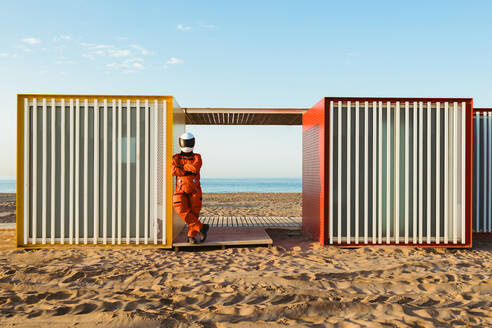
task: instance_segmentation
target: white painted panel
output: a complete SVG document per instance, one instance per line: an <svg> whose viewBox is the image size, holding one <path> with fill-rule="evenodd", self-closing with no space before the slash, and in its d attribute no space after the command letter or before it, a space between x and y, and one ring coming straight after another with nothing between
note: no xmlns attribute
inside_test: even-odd
<svg viewBox="0 0 492 328"><path fill-rule="evenodd" d="M47 203L47 103L45 98L43 98L42 101L42 147L42 202L41 206L42 210L42 244L46 244L46 237Z"/></svg>
<svg viewBox="0 0 492 328"><path fill-rule="evenodd" d="M417 152L418 144L418 118L417 120L418 112L418 105L416 101L413 104L413 145L412 149L413 155L413 161L412 178L413 186L412 209L413 236L413 243L415 244L418 242L417 239L418 204L418 197L417 199L418 191L418 175L417 156L418 150Z"/></svg>
<svg viewBox="0 0 492 328"><path fill-rule="evenodd" d="M484 218L483 226L484 228L484 232L492 232L492 206L489 204L492 204L491 197L492 199L492 152L489 148L488 154L489 158L488 159L489 163L488 167L488 171L489 182L488 180L489 189L488 193L489 197L488 204L489 202L488 210L489 208L488 218ZM489 147L492 145L492 123L491 121L492 113L488 111L486 118L488 122L488 135L489 139L488 141ZM467 115L464 115L463 121Z"/></svg>
<svg viewBox="0 0 492 328"><path fill-rule="evenodd" d="M33 100L33 120L32 124L33 128L33 151L32 180L32 202L33 206L32 217L32 243L36 245L37 239L37 211L39 202L37 192L37 179L38 153L38 149L37 130L38 123L37 119L38 109L37 100L35 97Z"/></svg>
<svg viewBox="0 0 492 328"><path fill-rule="evenodd" d="M458 182L458 153L457 149L458 145L458 103L454 101L453 106L453 141L452 139L453 147L453 186L452 191L453 189L453 217L452 224L453 230L452 228L453 234L453 244L457 244L457 225L458 203L458 194L457 190Z"/></svg>
<svg viewBox="0 0 492 328"><path fill-rule="evenodd" d="M94 102L94 120L93 124L94 128L94 144L93 148L94 154L94 163L93 161L94 173L93 182L94 184L93 189L94 196L93 205L93 243L97 244L99 232L99 181L100 183L99 174L99 132L100 128L99 123L99 106L97 98Z"/></svg>
<svg viewBox="0 0 492 328"><path fill-rule="evenodd" d="M108 169L108 112L107 99L104 99L103 104L103 167L102 171L103 187L103 213L102 217L103 223L103 244L107 244L107 225L108 217L107 213L108 205L108 174L109 176Z"/></svg>
<svg viewBox="0 0 492 328"><path fill-rule="evenodd" d="M116 244L116 212L117 208L116 199L116 189L117 175L116 170L118 142L117 135L116 131L118 126L116 105L116 101L114 98L112 101L112 160L111 164L112 188L112 208L111 212L112 226L111 238L112 244Z"/></svg>
<svg viewBox="0 0 492 328"><path fill-rule="evenodd" d="M50 240L51 244L55 244L55 192L56 188L55 183L55 173L56 164L55 166L56 158L55 160L56 150L56 108L55 99L52 99L50 111L51 115L51 129L50 133L51 149L51 163L50 167L51 173L50 172L51 178L50 187L51 191L50 202L50 221L51 225L50 230ZM44 132L47 134L47 131Z"/></svg>
<svg viewBox="0 0 492 328"><path fill-rule="evenodd" d="M86 98L84 101L84 153L83 157L84 163L84 218L84 236L83 240L84 244L88 244L88 184L88 128L89 122L88 118L89 114L89 108L88 101Z"/></svg>
<svg viewBox="0 0 492 328"><path fill-rule="evenodd" d="M338 223L337 230L337 243L341 243L341 228L342 224L341 207L341 183L342 172L341 174L342 156L341 148L342 144L341 142L342 136L342 118L341 120L342 114L342 102L339 100L337 108L338 111L337 116L338 117L337 122L338 127L337 130L338 140L337 172L338 189L337 196L337 219Z"/></svg>
<svg viewBox="0 0 492 328"><path fill-rule="evenodd" d="M423 241L423 189L424 185L423 176L423 113L424 109L423 106L423 102L419 102L419 135L418 148L419 158L418 179L419 183L418 184L419 188L418 197L418 235L419 239L418 241L421 245Z"/></svg>
<svg viewBox="0 0 492 328"><path fill-rule="evenodd" d="M461 240L462 244L465 244L466 240L465 236L466 232L466 203L465 199L467 186L466 185L466 165L465 161L466 157L466 103L462 101L461 112L461 172ZM490 167L492 166L491 157L491 152L489 149L489 164L488 168L489 172L489 189L491 186L491 180ZM491 145L491 140L492 136L490 130L491 125L489 119L486 120L489 121L489 145ZM490 220L491 206L489 201L489 211L488 216ZM489 190L489 200L490 198L490 188Z"/></svg>
<svg viewBox="0 0 492 328"><path fill-rule="evenodd" d="M75 233L74 243L77 244L79 243L79 220L80 200L79 196L80 166L79 162L80 160L80 104L79 99L76 99L76 108L74 113L75 121L75 153L73 157L75 164L75 176L71 179L75 180L75 193L73 201L74 201L75 209L74 217L75 221L75 227L70 227L70 242L72 245L72 234ZM72 219L69 223L72 224Z"/></svg>
<svg viewBox="0 0 492 328"><path fill-rule="evenodd" d="M144 235L144 243L148 244L149 219L149 150L150 152L149 143L149 104L147 99L145 102L144 116L145 114L145 137L144 141L145 157L144 164L145 162L144 176L145 174L144 191L144 202L145 206L144 213L144 230L145 228Z"/></svg>
<svg viewBox="0 0 492 328"><path fill-rule="evenodd" d="M391 203L391 102L387 102L386 110L387 121L386 130L387 128L386 138L387 143L386 164L386 224L386 243L390 244L391 224L391 213L390 209Z"/></svg>
<svg viewBox="0 0 492 328"><path fill-rule="evenodd" d="M444 226L444 243L448 243L448 223L450 218L449 213L449 192L450 186L449 165L450 161L449 156L449 106L448 102L445 102L445 106L444 113L445 116L444 121L444 153L443 155L447 165L444 165Z"/></svg>
<svg viewBox="0 0 492 328"><path fill-rule="evenodd" d="M368 242L368 215L369 217L368 210L368 167L369 163L368 160L368 141L369 137L368 128L369 115L368 102L366 101L364 105L364 243L367 244Z"/></svg>
<svg viewBox="0 0 492 328"><path fill-rule="evenodd" d="M359 161L359 150L360 122L359 103L357 100L355 108L355 160L354 165L355 163L355 214L354 212L355 220L355 234L354 239L356 244L359 243L359 221L360 217L359 202L359 165L358 167Z"/></svg>
<svg viewBox="0 0 492 328"><path fill-rule="evenodd" d="M126 244L130 244L130 221L131 219L130 206L131 196L130 198L131 182L131 105L130 100L127 100L126 105L126 128L127 126L126 133Z"/></svg>
<svg viewBox="0 0 492 328"><path fill-rule="evenodd" d="M376 184L377 178L377 145L378 142L377 137L377 115L378 117L377 103L375 100L372 105L372 128L373 126L372 133L372 193L371 197L372 201L372 243L377 243L377 182Z"/></svg>
<svg viewBox="0 0 492 328"><path fill-rule="evenodd" d="M409 168L409 155L410 151L409 144L409 127L410 129L409 120L410 113L409 108L409 103L408 100L405 104L405 122L404 127L405 131L404 138L405 138L404 143L404 147L403 151L404 157L404 205L405 233L404 241L407 245L409 241L409 196L410 192L409 183L409 174L410 176Z"/></svg>
<svg viewBox="0 0 492 328"><path fill-rule="evenodd" d="M395 121L394 126L395 134L394 132L395 138L394 146L395 170L394 176L395 182L395 191L394 195L395 199L394 223L395 239L395 243L398 244L400 238L399 234L399 230L400 194L400 102L396 102L395 109Z"/></svg>
<svg viewBox="0 0 492 328"><path fill-rule="evenodd" d="M136 196L135 203L136 209L135 213L136 225L136 234L135 239L137 246L140 241L140 227L139 229L140 221L140 163L140 102L138 99L136 102L136 138L135 136L136 144L136 180L135 184Z"/></svg>
<svg viewBox="0 0 492 328"><path fill-rule="evenodd" d="M123 125L122 127L123 116L123 112L122 101L120 98L118 101L118 108L117 112L118 116L118 152L117 156L118 164L118 220L118 226L117 231L118 229L117 243L120 244L122 243L122 214L123 210L122 199L122 176L123 166L122 161L123 163L122 156L123 156L122 133Z"/></svg>
<svg viewBox="0 0 492 328"><path fill-rule="evenodd" d="M432 180L431 161L431 151L432 133L431 135L432 130L432 126L431 122L432 122L431 116L432 110L432 106L431 102L427 102L427 137L426 135L427 142L427 154L426 173L427 177L426 186L427 190L426 197L427 195L426 208L426 223L427 221L426 230L427 230L426 237L427 244L430 244L431 240L431 220L432 222L431 209Z"/></svg>
<svg viewBox="0 0 492 328"><path fill-rule="evenodd" d="M440 102L437 102L436 105L436 176L435 174L436 182L436 213L435 217L436 221L436 243L439 244L440 242L440 219L441 215L440 210L440 173L440 164L441 166L440 149L441 138L440 131L440 117L441 113L440 108Z"/></svg>
<svg viewBox="0 0 492 328"><path fill-rule="evenodd" d="M65 235L65 173L66 158L65 155L65 132L66 122L65 115L66 111L65 104L65 99L62 99L61 104L61 122L60 126L61 134L60 136L61 140L60 165L61 169L60 174L60 243L64 245ZM72 112L72 104L70 101L70 112Z"/></svg>
<svg viewBox="0 0 492 328"><path fill-rule="evenodd" d="M27 97L24 100L24 163L24 197L23 201L24 201L23 211L24 215L23 220L24 223L23 228L24 228L23 235L23 244L27 245L29 237L29 215L30 211L29 207L30 191L29 179L30 175L30 160L29 156L30 138L30 116L29 103Z"/></svg>
<svg viewBox="0 0 492 328"><path fill-rule="evenodd" d="M329 154L328 158L329 162L328 164L329 168L329 202L328 206L329 226L329 243L333 245L333 194L334 190L333 185L333 152L334 154L333 147L333 118L334 120L333 111L333 101L330 101L329 114Z"/></svg>
<svg viewBox="0 0 492 328"><path fill-rule="evenodd" d="M382 244L382 174L383 176L382 167L382 126L383 128L382 121L382 103L380 100L378 111L378 243Z"/></svg>
<svg viewBox="0 0 492 328"><path fill-rule="evenodd" d="M167 133L167 104L165 100L163 102L163 121L162 125L163 133L163 162L164 160L163 166L163 170L162 174L163 178L162 204L162 244L165 245L166 243L166 222L167 217L166 213L167 209L166 192L167 188L167 178L168 174L167 169L167 138L166 139Z"/></svg>
<svg viewBox="0 0 492 328"><path fill-rule="evenodd" d="M351 243L351 233L350 229L351 229L350 225L351 221L351 171L352 167L351 154L351 103L349 100L347 103L347 144L346 148L347 152L347 159L346 163L347 171L347 182L346 207L347 215L346 213L347 239L346 243Z"/></svg>
<svg viewBox="0 0 492 328"><path fill-rule="evenodd" d="M70 197L68 204L69 211L68 212L69 219L68 228L68 242L73 245L73 224L74 216L77 216L74 212L74 191L75 187L74 184L76 177L78 180L78 175L74 175L74 168L75 154L78 152L78 143L77 146L77 152L73 149L76 147L75 142L74 130L78 131L77 130L74 125L75 125L75 114L79 112L79 100L77 99L74 107L73 99L70 99L70 167L69 169L71 174L67 177L70 179L68 197Z"/></svg>
<svg viewBox="0 0 492 328"><path fill-rule="evenodd" d="M154 244L158 244L158 207L157 205L158 201L157 176L158 161L157 157L158 147L158 113L159 107L157 99L154 105L154 110L152 111L153 117L153 127L151 145L153 145L153 165L152 172L153 190L151 203L153 206L153 214L154 224L153 228Z"/></svg>

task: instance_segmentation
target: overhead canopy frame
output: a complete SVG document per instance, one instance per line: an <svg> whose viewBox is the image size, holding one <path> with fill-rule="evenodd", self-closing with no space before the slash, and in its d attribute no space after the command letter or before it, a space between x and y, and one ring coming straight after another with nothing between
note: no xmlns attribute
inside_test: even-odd
<svg viewBox="0 0 492 328"><path fill-rule="evenodd" d="M186 124L193 125L302 125L302 114L308 110L307 108L184 108Z"/></svg>

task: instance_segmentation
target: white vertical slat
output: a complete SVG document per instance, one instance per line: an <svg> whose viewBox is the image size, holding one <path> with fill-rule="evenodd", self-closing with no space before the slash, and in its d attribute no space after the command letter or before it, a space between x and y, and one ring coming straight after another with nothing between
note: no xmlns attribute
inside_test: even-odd
<svg viewBox="0 0 492 328"><path fill-rule="evenodd" d="M429 245L431 241L431 218L432 220L431 211L431 193L432 181L431 174L432 176L431 167L431 147L432 135L431 133L432 129L431 120L432 122L431 115L431 106L432 106L431 102L427 102L427 161L426 166L427 178L426 184L427 192L426 197L427 195L426 208L426 221L427 225L426 241Z"/></svg>
<svg viewBox="0 0 492 328"><path fill-rule="evenodd" d="M351 146L351 103L349 100L347 103L347 144L346 148L347 154L347 158L346 162L347 168L347 186L346 203L346 207L347 215L346 213L347 240L347 244L351 244L351 225L350 227L351 219L351 171L352 167L351 154L352 151Z"/></svg>
<svg viewBox="0 0 492 328"><path fill-rule="evenodd" d="M354 239L356 244L359 243L359 220L360 216L359 203L359 150L360 122L359 103L357 100L355 108L355 163L354 161L355 167L355 211L354 215L355 219L355 235Z"/></svg>
<svg viewBox="0 0 492 328"><path fill-rule="evenodd" d="M337 185L338 190L337 195L337 219L338 225L337 230L337 243L341 243L341 227L342 223L341 212L341 187L342 183L341 179L342 175L341 171L342 159L341 145L342 133L342 103L343 102L339 101L337 110L338 110L337 116L338 118L337 123L338 127L337 130L338 142L337 172L337 176L338 176L337 180L338 186Z"/></svg>
<svg viewBox="0 0 492 328"><path fill-rule="evenodd" d="M333 185L333 153L334 155L333 148L333 118L334 120L333 111L333 101L330 101L329 114L329 154L328 158L329 162L328 164L329 170L329 202L328 206L329 228L329 243L333 245Z"/></svg>
<svg viewBox="0 0 492 328"><path fill-rule="evenodd" d="M135 203L136 209L135 213L136 225L136 234L135 238L137 246L139 244L140 232L139 226L140 210L140 102L138 99L136 102L136 139L135 137L136 143L136 179L135 186L136 196Z"/></svg>
<svg viewBox="0 0 492 328"><path fill-rule="evenodd" d="M167 110L166 102L164 99L163 104L163 121L162 125L163 133L163 170L162 174L163 178L162 204L162 244L165 245L166 243L166 222L167 217L166 213L167 207L166 197L167 183L167 128L167 114L166 116Z"/></svg>
<svg viewBox="0 0 492 328"><path fill-rule="evenodd" d="M65 165L66 161L65 154L65 126L66 128L65 119L65 110L66 112L65 103L65 99L61 99L61 117L60 132L61 130L60 139L61 142L60 147L61 148L60 155L60 168L61 166L60 175L60 243L64 245L65 233Z"/></svg>
<svg viewBox="0 0 492 328"><path fill-rule="evenodd" d="M131 219L130 214L130 204L131 174L131 116L131 105L130 100L127 100L126 107L127 105L127 126L126 124L127 129L126 134L126 244L130 244L130 227L131 229L130 222Z"/></svg>
<svg viewBox="0 0 492 328"><path fill-rule="evenodd" d="M33 118L32 122L33 130L33 148L32 185L32 202L33 206L32 215L32 244L36 244L37 234L37 211L38 207L37 186L37 174L38 160L37 162L38 155L37 126L38 124L37 119L38 107L36 97L33 100Z"/></svg>
<svg viewBox="0 0 492 328"><path fill-rule="evenodd" d="M152 200L154 225L153 228L154 244L158 244L158 190L157 179L158 157L157 155L158 151L158 119L159 105L157 100L155 100L153 112L153 138L151 141L151 145L153 145L153 160L152 177L153 187Z"/></svg>
<svg viewBox="0 0 492 328"><path fill-rule="evenodd" d="M377 226L376 222L377 218L377 185L376 181L377 173L377 112L378 114L377 107L377 103L375 100L372 105L372 114L373 112L372 119L372 165L373 163L372 172L372 193L371 197L372 201L372 243L376 243L377 230Z"/></svg>
<svg viewBox="0 0 492 328"><path fill-rule="evenodd" d="M51 147L51 163L50 167L51 173L51 179L50 186L51 190L50 203L51 204L50 209L50 221L51 225L50 230L50 240L51 244L55 244L55 177L56 171L55 173L56 164L55 166L56 150L56 106L55 99L51 99L51 111L50 109L51 116L51 131L50 135Z"/></svg>
<svg viewBox="0 0 492 328"><path fill-rule="evenodd" d="M445 101L444 107L445 105L444 112L444 153L443 155L445 163L444 168L444 176L443 180L444 184L444 244L448 243L448 223L450 218L449 213L449 191L450 187L449 164L449 109L449 103Z"/></svg>
<svg viewBox="0 0 492 328"><path fill-rule="evenodd" d="M116 182L117 178L116 176L117 148L118 143L117 140L117 136L116 132L117 130L116 101L114 98L112 101L112 120L111 124L112 132L112 141L111 145L112 151L111 171L112 191L112 208L111 213L112 225L111 230L112 230L111 234L112 244L116 244Z"/></svg>
<svg viewBox="0 0 492 328"><path fill-rule="evenodd" d="M108 218L107 216L107 212L108 180L108 114L107 99L104 99L103 104L103 170L102 175L103 181L103 219L103 244L107 244L107 222Z"/></svg>
<svg viewBox="0 0 492 328"><path fill-rule="evenodd" d="M69 209L68 214L69 218L68 229L68 242L73 245L73 219L75 215L74 210L74 184L75 176L78 180L78 175L74 175L74 166L75 156L76 152L74 150L75 146L74 131L75 118L75 114L79 112L79 99L76 100L75 108L74 109L73 99L70 99L70 172L69 179L70 177L69 190L68 197L70 197L69 204ZM78 150L78 144L77 146L77 152Z"/></svg>
<svg viewBox="0 0 492 328"><path fill-rule="evenodd" d="M396 102L395 109L394 131L395 139L395 145L394 149L395 153L395 165L394 173L395 185L395 190L394 194L395 200L394 223L395 237L395 243L398 244L399 242L399 232L400 192L400 102Z"/></svg>
<svg viewBox="0 0 492 328"><path fill-rule="evenodd" d="M462 101L461 112L461 151L462 149L461 158L461 243L464 244L466 243L466 231L465 227L466 223L466 203L465 199L467 186L466 185L466 165L465 160L467 157L466 150L467 146L466 139L466 103ZM488 170L490 170L491 158L491 152L489 149L489 163ZM490 221L491 208L490 201L489 203L489 211L488 216ZM489 188L491 187L491 175L489 171ZM489 144L490 146L492 136L489 130ZM491 125L489 119L487 119L489 122L489 128L490 130ZM491 192L489 189L489 198Z"/></svg>
<svg viewBox="0 0 492 328"><path fill-rule="evenodd" d="M42 211L42 244L46 244L46 231L47 209L46 203L47 189L47 109L46 100L44 97L42 100L42 127L43 125L42 132L42 205L41 203Z"/></svg>
<svg viewBox="0 0 492 328"><path fill-rule="evenodd" d="M369 136L368 131L368 115L369 111L368 106L368 101L366 101L364 105L364 243L367 244L368 242L368 184L368 140Z"/></svg>
<svg viewBox="0 0 492 328"><path fill-rule="evenodd" d="M83 157L84 163L84 236L83 241L84 239L84 244L88 244L88 131L89 119L88 121L89 112L88 99L84 99L84 153Z"/></svg>
<svg viewBox="0 0 492 328"><path fill-rule="evenodd" d="M440 102L437 102L436 105L436 178L436 216L435 214L436 222L436 243L439 244L440 242L440 195L440 164L441 166L440 149L441 138L440 129Z"/></svg>
<svg viewBox="0 0 492 328"><path fill-rule="evenodd" d="M409 234L409 195L410 191L409 186L409 151L410 153L409 144L409 114L410 116L409 107L409 103L407 100L405 103L405 122L404 127L405 131L404 138L404 148L402 153L404 154L404 198L405 196L404 203L404 209L405 229L405 233L404 240L405 244L408 244Z"/></svg>
<svg viewBox="0 0 492 328"><path fill-rule="evenodd" d="M122 101L120 98L118 101L117 119L118 121L118 152L117 156L118 164L118 211L117 209L118 226L117 243L121 245L122 239L122 214L123 210L122 201L122 174L123 166L122 161L123 163L122 156L123 152L122 139L122 126L123 116Z"/></svg>
<svg viewBox="0 0 492 328"><path fill-rule="evenodd" d="M412 149L413 155L413 167L412 171L413 175L412 176L413 188L412 209L413 237L413 243L416 244L417 242L417 226L418 214L417 210L418 204L417 194L418 182L417 152L418 146L418 121L417 117L418 111L418 105L416 101L413 104L413 145Z"/></svg>
<svg viewBox="0 0 492 328"><path fill-rule="evenodd" d="M457 136L458 128L458 105L456 101L453 104L453 189L452 187L453 193L453 244L457 244L457 218L458 210L457 206L458 198L458 194L457 190L458 184L458 168L457 164L458 162L458 150L457 152L458 140ZM486 175L485 180L486 182Z"/></svg>
<svg viewBox="0 0 492 328"><path fill-rule="evenodd" d="M24 214L23 221L24 222L23 229L24 227L23 236L23 242L25 246L28 243L29 221L29 197L30 191L29 178L30 172L29 162L30 164L29 157L30 137L29 130L30 132L29 115L29 105L28 100L26 97L24 100L24 157L24 185L23 183L24 191L24 203L23 210Z"/></svg>
<svg viewBox="0 0 492 328"><path fill-rule="evenodd" d="M380 100L379 104L378 115L378 173L378 243L382 244L382 125L382 103Z"/></svg>
<svg viewBox="0 0 492 328"><path fill-rule="evenodd" d="M144 132L145 136L144 140L145 142L144 146L145 152L145 158L144 162L145 166L144 173L144 206L144 243L148 245L148 232L149 226L148 222L149 218L149 191L148 193L149 185L149 105L148 100L145 100L145 107L144 111L145 119L145 127Z"/></svg>
<svg viewBox="0 0 492 328"><path fill-rule="evenodd" d="M99 195L99 181L100 183L99 174L99 132L100 128L99 121L99 106L98 101L96 98L94 101L94 124L94 144L93 148L94 154L94 180L94 190L93 213L93 243L97 244L99 232L99 212L100 208Z"/></svg>
<svg viewBox="0 0 492 328"><path fill-rule="evenodd" d="M391 227L391 215L390 208L391 202L390 204L391 196L391 102L387 102L387 110L386 114L387 118L387 127L386 139L387 143L386 166L386 222L386 241L389 245L390 241Z"/></svg>
<svg viewBox="0 0 492 328"><path fill-rule="evenodd" d="M487 131L488 126L486 117L488 116L484 112L483 119L480 115L480 121L482 121L481 125L483 125L483 138L482 136L483 157L482 161L483 167L483 176L480 182L480 187L481 193L483 197L482 202L482 213L478 213L481 215L483 223L482 227L484 232L487 230L485 224L486 220L487 198L487 168L489 164L487 154Z"/></svg>
<svg viewBox="0 0 492 328"><path fill-rule="evenodd" d="M474 191L475 209L473 212L474 218L476 225L476 231L479 232L479 217L478 213L479 209L479 190L480 190L479 186L480 180L479 181L480 158L479 154L480 146L480 140L479 136L480 134L480 130L479 117L480 113L474 113L473 125L474 133L474 137L473 141L474 145L474 163L476 164L475 171L475 182Z"/></svg>
<svg viewBox="0 0 492 328"><path fill-rule="evenodd" d="M418 220L419 224L418 228L419 244L422 244L423 240L423 188L424 184L423 179L423 110L424 112L423 106L423 102L419 102L419 135L418 148L419 158L418 179L419 183L418 184L419 188L418 197Z"/></svg>
<svg viewBox="0 0 492 328"><path fill-rule="evenodd" d="M488 221L485 217L483 226L484 228L484 232L492 232L492 206L489 205L492 204L490 200L492 197L492 165L488 164L487 169L489 170L488 175L489 179L488 183L489 187L489 191L488 193L489 197L488 204L489 202L488 210L489 208L488 217ZM492 124L491 119L492 113L488 112L486 116L485 116L488 122L488 127L489 129L488 134L489 140L488 142L489 146L492 145ZM489 163L492 163L492 150L491 152L489 148L488 156L489 154ZM464 116L463 120L467 119L466 118L466 115L462 115ZM467 141L462 141L465 142ZM464 227L463 230L464 232Z"/></svg>
<svg viewBox="0 0 492 328"><path fill-rule="evenodd" d="M75 164L75 176L71 179L75 180L75 193L73 201L74 201L75 209L74 218L75 216L75 227L70 228L70 243L72 243L72 233L75 233L75 239L74 241L77 245L79 242L79 222L80 198L79 198L80 166L79 161L80 163L80 103L79 99L76 99L76 107L74 112L75 124L75 153L73 157ZM72 220L70 222L72 225Z"/></svg>

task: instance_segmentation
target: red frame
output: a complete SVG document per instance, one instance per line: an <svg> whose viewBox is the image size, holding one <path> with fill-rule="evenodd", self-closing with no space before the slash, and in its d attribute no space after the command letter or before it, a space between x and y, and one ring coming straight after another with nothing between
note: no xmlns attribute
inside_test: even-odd
<svg viewBox="0 0 492 328"><path fill-rule="evenodd" d="M473 98L444 98L374 97L325 97L303 115L303 132L310 127L317 123L321 127L320 131L324 131L324 140L320 144L320 157L324 170L320 169L320 176L322 183L320 206L319 230L319 237L311 231L317 226L312 219L305 220L303 217L303 230L310 232L313 237L319 240L321 245L325 245L328 241L328 218L325 214L325 203L328 207L328 189L329 181L328 168L329 144L327 141L329 134L329 123L330 117L327 115L330 101L356 101L363 102L367 101L402 102L412 102L416 101L423 102L465 102L467 114L465 124L468 132L466 136L466 186L465 229L465 244L441 243L420 244L390 243L366 243L335 244L339 247L355 248L359 247L372 246L394 245L399 246L422 247L466 248L472 248L472 211L473 185L472 181L473 171ZM319 113L322 109L323 114Z"/></svg>
<svg viewBox="0 0 492 328"><path fill-rule="evenodd" d="M327 199L328 191L326 180L328 176L327 171L328 167L325 163L326 154L328 154L328 150L325 141L326 130L329 126L329 122L327 120L329 115L326 115L325 104L324 98L302 115L302 129L303 133L314 126L318 126L319 130L318 150L320 163L319 164L320 169L319 176L321 189L320 187L319 201L320 205L319 212L319 218L303 215L302 226L303 230L311 234L316 239L320 241L320 244L324 245L327 241L328 229L325 218L325 200ZM303 189L303 203L305 203L305 194Z"/></svg>
<svg viewBox="0 0 492 328"><path fill-rule="evenodd" d="M479 232L474 232L473 234L473 238L481 238L479 239L486 238L492 238L492 232L487 233ZM492 108L473 108L473 112L481 113L485 113L492 112Z"/></svg>

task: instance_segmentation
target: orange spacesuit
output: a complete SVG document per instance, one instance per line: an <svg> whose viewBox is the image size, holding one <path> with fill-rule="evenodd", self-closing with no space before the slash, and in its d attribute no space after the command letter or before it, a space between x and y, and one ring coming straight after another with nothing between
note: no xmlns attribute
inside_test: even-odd
<svg viewBox="0 0 492 328"><path fill-rule="evenodd" d="M176 212L188 225L188 241L192 243L196 243L195 236L200 232L201 236L200 241L203 242L206 237L208 229L208 224L202 224L199 220L199 216L202 205L202 194L200 182L200 169L202 165L202 160L200 154L192 153L192 146L191 151L174 154L171 169L172 176L176 176L176 187L173 196L173 206ZM182 143L182 139L185 134L180 137L180 143ZM182 146L182 149L188 150L191 148L186 148ZM194 145L194 136L193 138L193 147ZM188 133L186 135L192 135Z"/></svg>

